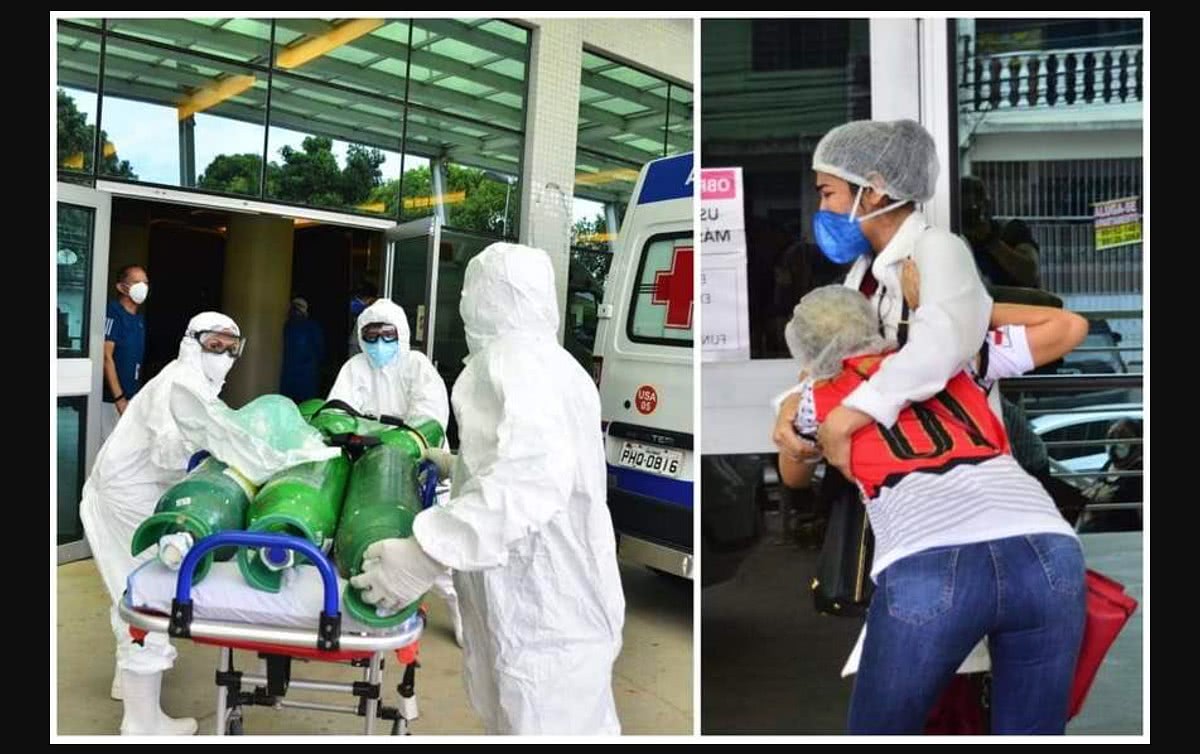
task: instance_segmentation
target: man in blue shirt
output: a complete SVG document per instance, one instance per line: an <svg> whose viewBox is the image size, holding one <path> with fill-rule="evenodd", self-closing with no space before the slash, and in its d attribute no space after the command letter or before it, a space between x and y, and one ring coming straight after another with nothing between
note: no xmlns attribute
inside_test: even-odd
<svg viewBox="0 0 1200 754"><path fill-rule="evenodd" d="M146 299L149 289L147 273L141 265L127 265L118 271L115 284L118 297L107 304L105 325L103 399L104 405L101 412L101 442L105 440L115 427L119 418L141 386L141 371L145 347L145 329L144 318L139 312L139 307Z"/></svg>

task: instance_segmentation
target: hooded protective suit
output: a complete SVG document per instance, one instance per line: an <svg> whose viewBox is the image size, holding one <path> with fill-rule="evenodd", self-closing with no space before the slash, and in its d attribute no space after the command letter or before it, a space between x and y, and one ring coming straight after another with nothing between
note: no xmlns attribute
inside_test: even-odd
<svg viewBox="0 0 1200 754"><path fill-rule="evenodd" d="M358 340L363 352L352 356L343 366L328 396L329 400L341 400L363 413L375 416L388 415L407 420L419 417L436 419L444 428L449 420L449 405L445 384L430 360L422 353L410 350L410 330L405 313L401 307L388 299L379 299L359 315L355 326ZM367 344L362 339L361 332L363 325L382 321L395 326L399 335L397 354L381 368L374 367L367 352Z"/></svg>
<svg viewBox="0 0 1200 754"><path fill-rule="evenodd" d="M100 573L113 602L110 618L117 643L117 665L121 671L139 676L136 689L125 688L126 718L121 731L138 733L195 732L195 720L189 720L191 731L170 728L171 723L156 724L158 687L162 672L171 667L177 654L165 634L153 633L146 635L143 646L134 644L115 607L124 592L127 577L141 563L154 557L153 548L136 557L130 554L133 532L150 515L164 491L185 477L188 459L197 450L182 436L169 408L173 385L183 383L204 397L216 400L234 360L224 354L204 353L192 333L221 329L240 334L235 321L218 312L204 312L191 318L177 356L131 400L121 422L103 444L83 488L80 513L87 540ZM146 700L151 695L154 713L130 724L130 707Z"/></svg>
<svg viewBox="0 0 1200 754"><path fill-rule="evenodd" d="M374 416L390 415L411 423L419 418L433 418L444 428L448 425L450 408L445 382L425 354L410 350L410 330L405 311L389 299L379 299L360 313L355 326L361 352L351 357L343 366L327 400L341 400L360 412ZM374 366L368 353L368 345L362 338L361 331L365 325L378 322L389 323L397 329L398 337L395 356L382 367ZM461 646L463 642L460 611L453 581L448 571L444 571L433 586L447 604L454 626L456 642Z"/></svg>
<svg viewBox="0 0 1200 754"><path fill-rule="evenodd" d="M590 377L557 341L559 319L553 272L545 251L498 242L477 255L467 265L460 307L470 354L453 390L452 402L460 429L460 447L455 466L450 502L418 514L414 524L414 538L431 558L454 569L465 625L464 677L469 697L490 733L620 734L611 685L612 666L620 650L625 605L617 564L613 526L606 502L606 472L598 393Z"/></svg>

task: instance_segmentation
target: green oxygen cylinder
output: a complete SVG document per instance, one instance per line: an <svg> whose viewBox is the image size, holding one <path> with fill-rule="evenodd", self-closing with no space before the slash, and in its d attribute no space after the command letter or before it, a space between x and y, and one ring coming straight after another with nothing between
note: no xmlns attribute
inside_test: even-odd
<svg viewBox="0 0 1200 754"><path fill-rule="evenodd" d="M412 537L412 522L421 507L418 478L418 459L413 458L403 446L382 444L369 449L355 462L337 530L334 549L336 563L343 577L348 578L361 572L363 554L370 545L381 539ZM358 590L347 584L343 594L343 608L362 624L374 627L390 627L406 620L419 608L420 600L406 606L398 613L384 617L378 616L374 607L362 601Z"/></svg>
<svg viewBox="0 0 1200 754"><path fill-rule="evenodd" d="M381 443L402 448L409 457L419 461L424 457L424 451L428 448L432 447L436 448L442 445L444 438L444 431L442 427L436 420L422 418L416 420L406 427L391 427L379 435Z"/></svg>
<svg viewBox="0 0 1200 754"><path fill-rule="evenodd" d="M440 423L433 419L420 416L404 427L398 427L393 423L364 416L356 416L336 404L326 407L315 399L301 404L300 409L311 425L318 429L328 438L336 435L351 434L366 437L379 437L383 443L400 445L406 448L411 456L419 459L427 447L441 447L446 433Z"/></svg>
<svg viewBox="0 0 1200 754"><path fill-rule="evenodd" d="M301 415L305 422L312 423L312 418L325 403L324 399L314 398L299 403L297 407Z"/></svg>
<svg viewBox="0 0 1200 754"><path fill-rule="evenodd" d="M233 468L210 456L203 461L181 481L168 489L158 501L154 513L141 524L134 533L131 544L131 554L138 555L153 545L160 544L157 558L170 568L177 569L190 547L199 539L224 531L244 529L248 507L256 492L254 485ZM237 547L223 547L209 552L201 560L194 573L193 582L199 583L208 572L214 559L221 561L229 560L237 551ZM191 542L183 538L168 535L190 534Z"/></svg>
<svg viewBox="0 0 1200 754"><path fill-rule="evenodd" d="M326 408L318 413L314 412L309 419L309 423L324 434L327 438L336 435L356 433L358 424L357 417L339 408Z"/></svg>
<svg viewBox="0 0 1200 754"><path fill-rule="evenodd" d="M328 460L301 464L283 471L270 478L250 504L246 521L246 531L282 533L305 538L327 552L332 544L351 466L343 454ZM238 565L247 583L258 590L278 592L282 582L282 572L304 559L292 551L273 547L243 548L238 552Z"/></svg>

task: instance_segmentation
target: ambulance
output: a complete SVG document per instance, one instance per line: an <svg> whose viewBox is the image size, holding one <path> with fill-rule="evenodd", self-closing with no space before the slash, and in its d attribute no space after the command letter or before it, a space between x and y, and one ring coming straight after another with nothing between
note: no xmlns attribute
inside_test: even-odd
<svg viewBox="0 0 1200 754"><path fill-rule="evenodd" d="M608 498L622 559L682 578L693 578L693 482L698 464L693 440L694 266L693 208L694 166L692 153L654 160L642 168L619 233L598 324L593 354L593 375L600 391L608 477Z"/></svg>

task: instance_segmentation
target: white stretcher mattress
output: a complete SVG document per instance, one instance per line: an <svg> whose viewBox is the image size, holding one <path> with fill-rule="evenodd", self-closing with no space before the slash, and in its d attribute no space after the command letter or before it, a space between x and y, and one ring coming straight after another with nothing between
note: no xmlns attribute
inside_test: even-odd
<svg viewBox="0 0 1200 754"><path fill-rule="evenodd" d="M192 585L193 619L198 620L317 630L323 603L323 582L315 565L303 564L284 571L280 592L276 593L257 590L245 583L234 559L226 562L214 562L210 571L200 583ZM170 570L156 559L151 559L133 572L127 580L126 604L133 608L169 614L176 588L177 572ZM416 613L407 621L391 628L374 628L362 625L342 609L342 632L384 636L410 631L420 618ZM338 576L339 601L347 582Z"/></svg>

